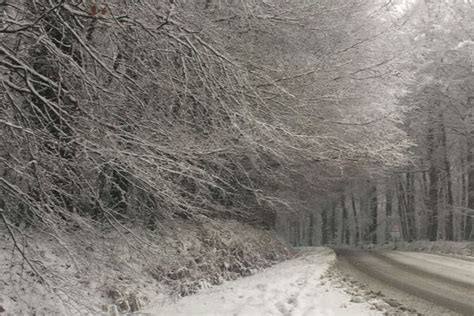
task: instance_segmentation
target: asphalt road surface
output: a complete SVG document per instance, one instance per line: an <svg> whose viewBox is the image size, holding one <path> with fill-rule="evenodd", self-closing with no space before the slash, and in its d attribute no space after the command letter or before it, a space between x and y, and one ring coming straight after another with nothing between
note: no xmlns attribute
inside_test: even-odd
<svg viewBox="0 0 474 316"><path fill-rule="evenodd" d="M474 260L421 253L393 251L375 251L336 249L340 268L367 283L369 287L374 286L403 302L407 305L414 308L427 315L434 315L457 314L474 316Z"/></svg>

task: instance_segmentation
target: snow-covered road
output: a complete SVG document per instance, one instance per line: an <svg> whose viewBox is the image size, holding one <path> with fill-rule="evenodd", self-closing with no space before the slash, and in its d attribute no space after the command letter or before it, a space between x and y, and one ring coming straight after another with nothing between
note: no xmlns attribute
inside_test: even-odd
<svg viewBox="0 0 474 316"><path fill-rule="evenodd" d="M371 310L369 303L352 303L350 295L345 293L342 288L336 288L322 277L325 272L335 260L335 255L333 251L327 248L310 248L305 250L301 257L281 263L253 276L226 283L206 290L196 295L186 297L175 303L151 307L143 312L153 315L172 315L201 316L217 315L222 316L229 315L234 316L271 315L300 316L298 315L319 316L328 315L341 316L345 315L358 316L382 315L382 312Z"/></svg>
<svg viewBox="0 0 474 316"><path fill-rule="evenodd" d="M426 315L450 315L455 313L469 316L474 315L474 260L466 258L459 258L423 253L391 251L366 251L350 249L338 249L338 268L352 275L357 275L357 279L369 284L370 288L379 290L391 296L396 298L407 306L414 308Z"/></svg>
<svg viewBox="0 0 474 316"><path fill-rule="evenodd" d="M412 267L416 267L434 275L455 281L463 282L474 286L474 261L470 260L432 254L425 253L413 252L389 251L391 252L382 252L386 257L398 262Z"/></svg>

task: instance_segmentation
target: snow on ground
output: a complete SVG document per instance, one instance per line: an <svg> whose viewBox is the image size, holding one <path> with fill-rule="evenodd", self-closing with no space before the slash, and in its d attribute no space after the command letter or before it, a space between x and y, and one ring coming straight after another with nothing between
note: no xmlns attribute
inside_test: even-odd
<svg viewBox="0 0 474 316"><path fill-rule="evenodd" d="M371 305L366 302L355 303L351 302L351 295L345 293L343 288L337 288L324 281L323 275L335 261L335 254L331 249L321 247L304 249L301 256L274 266L258 274L210 288L198 294L186 297L176 302L165 305L154 305L142 312L154 315L167 315L205 316L217 315L221 316L230 315L234 316L271 315L298 316L309 315L345 315L358 316L383 315L380 311L371 310Z"/></svg>
<svg viewBox="0 0 474 316"><path fill-rule="evenodd" d="M126 227L121 231L104 227L96 227L92 221L81 219L84 229L65 231L57 235L47 234L29 227L12 228L20 251L16 248L10 233L0 221L0 316L33 315L123 315L133 313L150 304L150 300L166 300L170 297L193 293L223 280L235 279L261 270L294 255L272 232L259 229L234 221L201 219L194 221L161 221L157 231L144 230L139 227ZM28 264L35 266L34 272Z"/></svg>

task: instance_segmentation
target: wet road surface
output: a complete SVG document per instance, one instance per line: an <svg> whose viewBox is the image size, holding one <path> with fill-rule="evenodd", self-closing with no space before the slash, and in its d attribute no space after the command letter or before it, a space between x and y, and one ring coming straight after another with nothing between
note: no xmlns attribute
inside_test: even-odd
<svg viewBox="0 0 474 316"><path fill-rule="evenodd" d="M463 315L474 316L474 260L457 258L421 253L393 251L372 251L345 249L335 249L338 259L343 269L350 273L355 271L359 278L365 278L370 288L371 283L377 281L379 288L385 286L391 289L393 294L393 289L413 298L418 298L422 301L441 307L436 314L444 314L448 311ZM430 312L424 313L432 313L437 308L433 308ZM416 305L416 299L410 303ZM420 306L411 306L420 310Z"/></svg>

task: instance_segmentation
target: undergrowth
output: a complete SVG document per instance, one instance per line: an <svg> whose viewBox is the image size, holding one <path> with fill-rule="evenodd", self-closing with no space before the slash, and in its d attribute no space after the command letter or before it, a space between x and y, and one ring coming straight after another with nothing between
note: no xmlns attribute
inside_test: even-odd
<svg viewBox="0 0 474 316"><path fill-rule="evenodd" d="M47 234L22 228L24 234L16 238L23 252L23 256L13 245L11 237L1 226L0 255L0 288L0 307L6 315L66 315L103 314L112 315L137 311L150 304L158 304L192 294L211 286L220 284L225 281L247 276L292 256L292 252L272 233L233 221L203 220L197 221L174 221L161 224L159 230L147 231L129 227L124 231L107 230L97 234L73 231L59 239ZM34 266L34 271L26 259Z"/></svg>

